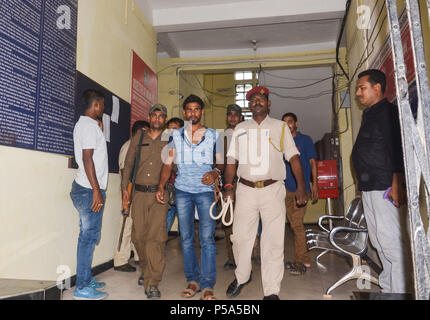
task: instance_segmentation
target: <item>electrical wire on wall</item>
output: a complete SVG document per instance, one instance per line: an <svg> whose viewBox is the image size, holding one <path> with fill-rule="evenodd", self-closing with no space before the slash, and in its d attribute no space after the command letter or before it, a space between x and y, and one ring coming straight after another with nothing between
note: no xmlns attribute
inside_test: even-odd
<svg viewBox="0 0 430 320"><path fill-rule="evenodd" d="M272 94L281 98L302 101L306 100L317 99L325 95L332 95L332 102L334 107L333 114L336 131L334 132L339 132L338 127L338 115L345 102L345 96L342 100L338 109L334 106L338 105L334 99L337 93L350 87L356 75L360 69L373 53L375 49L375 44L377 39L383 28L386 17L380 22L380 26L377 31L377 27L385 7L385 2L382 6L371 30L366 29L366 33L368 41L365 47L358 63L353 72L348 75L339 61L339 48L346 24L351 3L352 1L348 0L337 43L336 52L336 61L343 73L319 79L298 79L290 77L280 76L262 69L261 63L266 62L291 62L302 63L322 61L326 61L331 58L321 58L299 59L293 58L271 59L252 59L242 60L220 61L195 62L189 63L174 63L166 66L157 73L159 74L171 67L176 67L177 74L191 87L204 93L208 102L215 107L225 108L225 106L213 104L212 98L215 96L225 98L231 98L237 96L234 94L224 94L206 89L195 75L197 85L184 77L180 69L187 66L201 66L232 65L248 63L260 63L258 71L260 82L262 84L266 82L267 77L272 77L295 81L307 82L312 81L311 83L306 83L302 85L286 86L273 86L265 84L270 89ZM317 92L303 96L287 95L279 91L280 89L293 90L303 89L312 87L332 79L332 89ZM343 74L348 80L346 84L336 87L336 79ZM376 1L371 12L370 18L372 18L377 8ZM349 128L348 112L345 108L345 112L347 123L347 131ZM342 133L347 132L343 129Z"/></svg>

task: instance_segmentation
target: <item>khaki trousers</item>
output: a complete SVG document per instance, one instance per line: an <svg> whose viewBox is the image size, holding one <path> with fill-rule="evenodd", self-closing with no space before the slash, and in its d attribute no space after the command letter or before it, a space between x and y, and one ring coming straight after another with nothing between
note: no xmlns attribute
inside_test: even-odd
<svg viewBox="0 0 430 320"><path fill-rule="evenodd" d="M294 234L294 242L295 258L295 262L300 262L304 264L310 264L310 259L306 241L304 222L304 218L306 211L307 205L301 208L297 207L295 196L295 192L291 192L286 189L286 197L285 201L286 205L286 212L288 220L289 221Z"/></svg>
<svg viewBox="0 0 430 320"><path fill-rule="evenodd" d="M234 256L237 267L235 271L236 278L239 284L245 283L250 277L252 268L251 257L260 217L262 221L262 231L260 243L261 253L261 270L264 295L279 294L284 272L284 251L285 219L285 187L283 182L281 181L263 188L251 188L239 182L237 186L236 195L236 202L234 215L233 232L231 238Z"/></svg>
<svg viewBox="0 0 430 320"><path fill-rule="evenodd" d="M132 223L133 223L132 219L129 215L126 219L125 225L124 227L122 243L119 252L118 247L119 239L123 222L123 217L121 216L118 233L117 241L115 245L114 264L115 267L121 266L128 263L130 256L130 252L133 251L134 253L134 260L139 261L138 253L131 241Z"/></svg>
<svg viewBox="0 0 430 320"><path fill-rule="evenodd" d="M167 238L167 218L168 204L163 205L156 202L155 193L135 192L133 203L132 217L133 221L131 238L140 258L139 261L141 269L144 275L144 285L145 289L152 285L157 286L161 281L165 266L165 256L164 251ZM164 198L167 199L167 193Z"/></svg>
<svg viewBox="0 0 430 320"><path fill-rule="evenodd" d="M232 247L231 236L233 232L233 225L228 226L228 227L223 224L222 224L224 231L225 235L225 239L227 252L228 259L234 262L234 257ZM230 212L229 210L226 217L226 221L229 221L230 219Z"/></svg>
<svg viewBox="0 0 430 320"><path fill-rule="evenodd" d="M228 227L223 224L222 223L223 230L224 228L226 246L228 259L234 262L234 256L232 246L231 236L233 232L233 224L232 224ZM226 221L230 221L230 209L227 213L226 217ZM233 184L233 188L234 192L236 192L237 186L237 182L236 182L234 183ZM235 205L235 203L233 203L233 208ZM218 216L218 211L217 214Z"/></svg>

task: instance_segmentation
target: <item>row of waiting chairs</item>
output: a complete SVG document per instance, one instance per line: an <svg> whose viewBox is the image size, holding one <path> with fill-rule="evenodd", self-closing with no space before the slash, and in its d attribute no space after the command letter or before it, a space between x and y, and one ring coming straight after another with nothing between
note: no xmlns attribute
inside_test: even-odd
<svg viewBox="0 0 430 320"><path fill-rule="evenodd" d="M324 250L321 254L317 256L316 261L319 266L320 264L319 259L326 253L333 252L352 258L352 269L340 279L327 289L326 294L329 296L332 291L339 286L350 280L357 279L361 279L379 285L378 280L369 273L364 271L368 268L363 268L362 259L366 255L368 236L366 221L365 220L363 206L361 198L357 197L351 203L345 215L346 216L335 216L325 215L320 217L318 221L319 230L311 229L306 230L307 245L309 250L317 249ZM330 221L333 226L331 230L327 228L322 224L326 221Z"/></svg>

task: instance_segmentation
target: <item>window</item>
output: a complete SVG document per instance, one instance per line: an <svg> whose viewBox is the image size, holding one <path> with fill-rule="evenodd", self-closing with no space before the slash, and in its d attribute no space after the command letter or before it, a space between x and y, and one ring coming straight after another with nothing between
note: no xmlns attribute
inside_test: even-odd
<svg viewBox="0 0 430 320"><path fill-rule="evenodd" d="M246 100L246 93L254 87L258 85L258 73L251 71L240 71L235 73L235 91L236 95L235 102L238 105L243 109L243 113L245 120L252 119L252 114L248 108L248 103Z"/></svg>
<svg viewBox="0 0 430 320"><path fill-rule="evenodd" d="M252 83L248 83L246 84L237 84L236 87L236 99L235 97L236 105L237 103L240 107L245 108L247 107L246 94L249 90L251 90L253 86Z"/></svg>

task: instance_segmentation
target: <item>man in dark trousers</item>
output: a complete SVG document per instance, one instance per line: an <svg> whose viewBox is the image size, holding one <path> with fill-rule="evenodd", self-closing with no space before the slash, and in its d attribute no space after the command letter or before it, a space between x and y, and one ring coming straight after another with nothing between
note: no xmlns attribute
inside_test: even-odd
<svg viewBox="0 0 430 320"><path fill-rule="evenodd" d="M289 269L289 273L295 275L303 275L311 265L309 254L307 248L304 223L304 218L306 211L307 204L303 206L298 206L295 200L297 187L296 179L292 173L291 166L287 161L286 163L287 177L285 181L286 191L286 204L287 216L294 234L294 248L295 254L293 263L288 262L284 265ZM311 137L298 131L299 124L296 114L290 112L283 115L282 120L287 123L297 148L300 153L300 159L304 175L306 192L312 197L314 204L318 199L317 176L317 167L316 162L317 156L315 148ZM310 185L311 177L312 179L312 190Z"/></svg>
<svg viewBox="0 0 430 320"><path fill-rule="evenodd" d="M406 248L403 226L407 218L399 212L399 207L405 203L404 171L399 119L397 107L387 101L384 97L386 82L385 74L379 70L371 69L359 74L356 89L356 96L359 102L366 107L363 113L361 127L352 151L352 160L358 183L358 190L362 191L363 206L370 239L377 251L383 267L383 271L379 276L379 282L383 293L405 293L407 284L407 267L410 262ZM383 197L387 192L387 197Z"/></svg>
<svg viewBox="0 0 430 320"><path fill-rule="evenodd" d="M138 254L131 241L132 219L129 213L124 222L121 218L120 229L118 234L118 238L117 243L121 242L121 247L115 246L114 261L114 270L122 272L135 272L136 268L129 264L130 255L133 251L135 263L137 264L139 259ZM125 159L131 142L131 138L126 142L124 143L120 150L119 157L119 168L122 177L125 163ZM136 134L140 134L142 129L149 130L149 124L147 121L139 120L134 123L132 127L132 137L136 135ZM121 229L123 230L122 234L121 236ZM122 236L122 239L118 239L121 237Z"/></svg>
<svg viewBox="0 0 430 320"><path fill-rule="evenodd" d="M133 209L131 213L133 224L131 238L139 256L139 261L142 273L137 283L143 283L147 298L160 298L161 294L158 288L165 266L165 258L164 251L167 238L167 229L166 222L168 205L158 203L155 198L158 187L162 165L161 157L162 149L168 143L160 138L165 125L167 116L167 108L159 103L150 108L149 118L150 128L145 134L141 145L139 145L140 134L133 136L126 157L121 184L123 197L123 203L127 203L130 196L127 189L132 174L139 146L141 151L135 182L135 190L133 195L132 204Z"/></svg>

